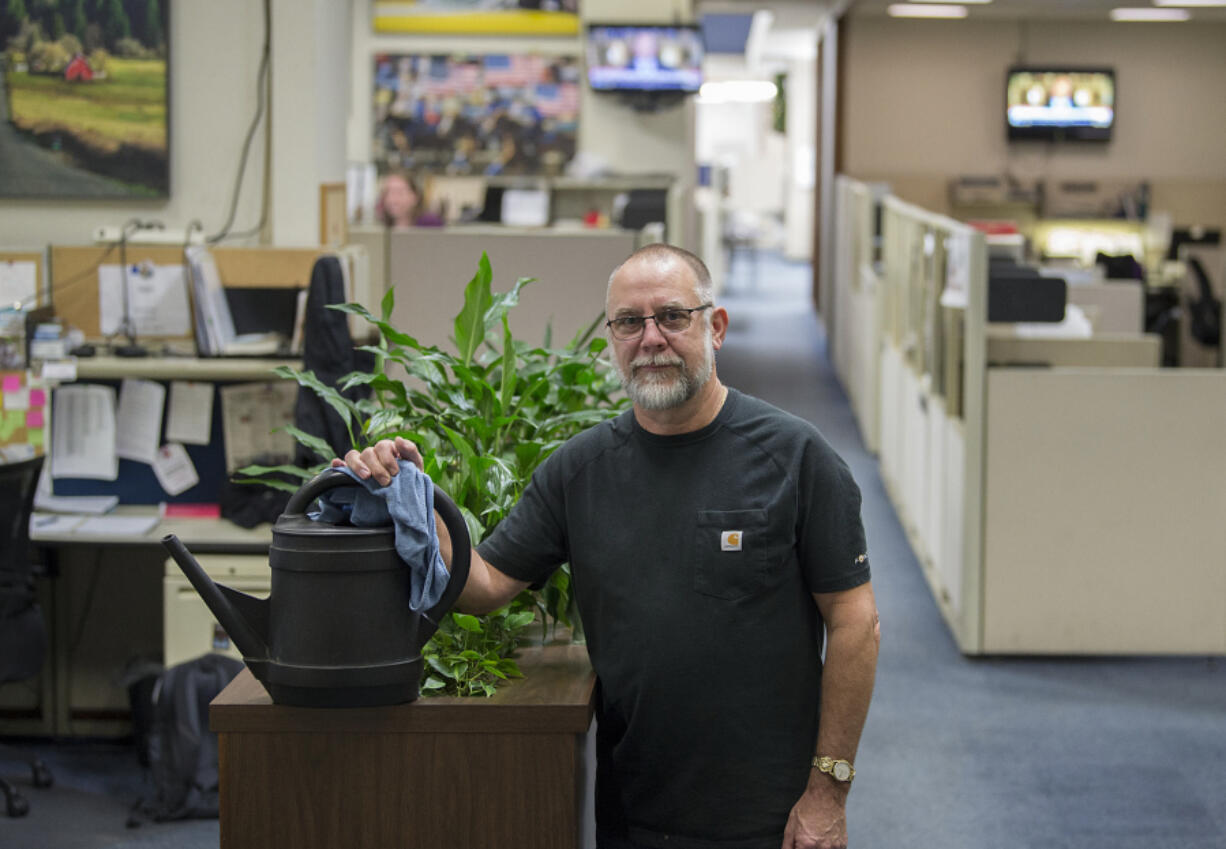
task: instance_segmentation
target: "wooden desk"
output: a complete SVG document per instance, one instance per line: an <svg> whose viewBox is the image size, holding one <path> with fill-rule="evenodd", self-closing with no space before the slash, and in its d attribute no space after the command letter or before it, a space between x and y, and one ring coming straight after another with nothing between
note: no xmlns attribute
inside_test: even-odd
<svg viewBox="0 0 1226 849"><path fill-rule="evenodd" d="M210 705L210 727L219 734L221 849L313 849L317 847L457 849L464 847L531 847L535 849L573 849L580 845L583 800L591 793L583 743L593 715L595 677L583 646L563 646L523 649L518 660L526 678L508 683L492 698L425 698L406 705L357 709L316 709L276 705L246 669Z"/></svg>

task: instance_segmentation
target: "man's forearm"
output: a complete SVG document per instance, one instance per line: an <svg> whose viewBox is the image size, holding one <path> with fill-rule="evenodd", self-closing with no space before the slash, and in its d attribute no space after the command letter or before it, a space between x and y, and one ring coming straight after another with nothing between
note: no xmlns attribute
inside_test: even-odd
<svg viewBox="0 0 1226 849"><path fill-rule="evenodd" d="M843 624L828 631L825 663L823 670L817 754L853 761L855 756L873 692L879 638L875 612L872 619L861 619Z"/></svg>

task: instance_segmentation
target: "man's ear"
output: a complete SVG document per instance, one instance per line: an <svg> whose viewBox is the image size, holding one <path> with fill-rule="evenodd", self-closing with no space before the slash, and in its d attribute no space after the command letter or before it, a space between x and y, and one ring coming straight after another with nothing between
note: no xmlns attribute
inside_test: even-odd
<svg viewBox="0 0 1226 849"><path fill-rule="evenodd" d="M715 307L712 312L711 316L712 338L713 348L717 351L721 348L726 335L729 323L729 317L727 311L722 307Z"/></svg>

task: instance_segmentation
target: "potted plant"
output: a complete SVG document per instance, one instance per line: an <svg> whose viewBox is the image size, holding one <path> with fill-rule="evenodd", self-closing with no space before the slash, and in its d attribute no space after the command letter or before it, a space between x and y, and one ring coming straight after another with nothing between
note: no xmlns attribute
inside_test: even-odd
<svg viewBox="0 0 1226 849"><path fill-rule="evenodd" d="M359 304L334 305L335 309L363 317L377 333L377 342L360 348L376 355L372 371L347 374L336 387L325 385L311 372L279 366L277 374L317 393L345 422L354 448L360 449L381 439L402 436L420 445L427 474L452 497L463 513L474 545L487 535L517 501L536 467L570 436L619 412L628 402L617 395L620 384L608 363L600 356L608 341L596 334L602 315L563 348L552 348L549 331L541 346L532 346L512 336L508 314L532 278L519 278L509 292L494 294L491 289L492 271L485 253L465 290L463 307L454 322L454 352L426 345L390 325L395 290L384 295L379 318ZM422 683L422 694L491 695L500 681L521 675L512 655L529 637L529 625L538 620L542 642L560 624L582 633L573 609L569 567L562 567L540 591L526 591L502 609L481 617L452 612L423 651L430 669ZM286 474L306 480L318 473L334 452L323 439L289 426L288 432L325 462L314 468L251 466L242 471L253 475ZM354 402L340 392L358 384L370 387L370 398ZM293 484L260 476L257 482L292 490Z"/></svg>

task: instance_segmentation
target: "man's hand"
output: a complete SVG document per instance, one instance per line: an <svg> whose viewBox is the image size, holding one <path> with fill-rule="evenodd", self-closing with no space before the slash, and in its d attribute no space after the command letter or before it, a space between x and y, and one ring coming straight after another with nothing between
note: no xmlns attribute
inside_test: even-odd
<svg viewBox="0 0 1226 849"><path fill-rule="evenodd" d="M332 467L347 466L362 479L373 477L382 486L386 486L399 471L398 459L406 459L424 471L424 463L418 447L412 442L397 436L394 440L382 440L360 452L352 450L346 453L344 459L336 458L331 461Z"/></svg>
<svg viewBox="0 0 1226 849"><path fill-rule="evenodd" d="M835 787L831 779L815 772L805 792L791 810L785 831L782 849L846 849L848 842L845 807L846 789Z"/></svg>

